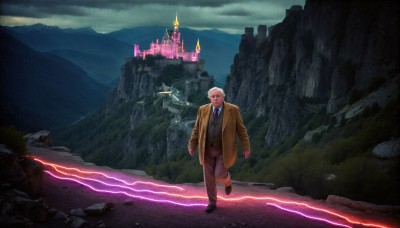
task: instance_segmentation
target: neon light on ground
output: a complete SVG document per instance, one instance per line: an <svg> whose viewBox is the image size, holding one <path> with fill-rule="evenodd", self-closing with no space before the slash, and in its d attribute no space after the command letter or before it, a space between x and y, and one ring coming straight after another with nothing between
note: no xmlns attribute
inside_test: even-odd
<svg viewBox="0 0 400 228"><path fill-rule="evenodd" d="M188 195L148 190L150 189L136 189L129 186L139 184L143 184L147 186L158 187L183 191L184 189L180 187L171 185L163 185L151 182L136 181L131 183L121 179L116 178L101 172L89 171L82 170L75 168L67 167L44 161L35 157L32 158L48 167L52 167L55 171L68 177L62 177L55 174L50 171L45 172L57 179L73 181L81 184L97 192L117 194L123 194L135 198L143 199L154 202L169 203L184 206L206 206L206 204L198 203L184 203L173 200L159 199L132 194L121 190L117 191L105 189L100 189L83 181L83 180L95 182L110 187L114 187L137 192L143 192L158 195L162 195L186 199L207 199L206 195ZM278 203L289 205L295 205L325 214L337 217L343 219L352 224L383 228L387 227L387 226L376 224L369 224L353 220L346 216L329 210L308 205L304 203L293 201L286 201L271 197L257 197L248 195L234 198L227 198L220 196L218 198L224 201L235 201L250 200L248 199L259 201L273 201L276 203L271 203L267 202L267 204L272 205L282 210L289 209L277 204ZM128 186L121 185L109 183L97 179L80 176L83 174L92 175L99 175L108 179L122 183ZM322 217L318 217L314 216L315 220L320 220L333 224L336 223ZM69 173L62 171L59 169L78 172L80 175ZM300 211L292 210L289 212L306 215ZM347 226L342 224L337 223L341 226Z"/></svg>
<svg viewBox="0 0 400 228"><path fill-rule="evenodd" d="M53 177L62 180L67 180L75 182L85 186L93 190L94 191L104 193L118 194L122 194L135 198L146 200L154 202L165 203L169 203L177 205L189 207L196 206L206 206L206 204L202 204L198 203L199 204L192 203L194 204L188 204L180 203L175 201L167 200L160 200L152 198L146 197L130 194L126 192L122 191L115 191L98 189L90 185L80 181L72 178L62 177L56 175L49 171L44 171Z"/></svg>
<svg viewBox="0 0 400 228"><path fill-rule="evenodd" d="M302 216L311 219L325 222L333 225L345 227L351 228L351 226L346 225L338 223L333 222L329 220L318 217L311 216L306 214L299 211L293 210L288 209L273 203L267 203L267 205L271 205L285 211L301 215Z"/></svg>
<svg viewBox="0 0 400 228"><path fill-rule="evenodd" d="M165 192L154 191L146 189L137 189L121 185L111 184L95 179L91 178L88 178L72 174L69 174L61 171L56 168L55 169L56 171L67 176L72 176L82 180L86 180L95 182L100 183L106 186L113 187L121 188L129 190L136 192L145 192L160 195L177 196L175 197L188 198L192 199L195 198L205 199L208 197L202 196L188 196L177 194L176 194Z"/></svg>
<svg viewBox="0 0 400 228"><path fill-rule="evenodd" d="M136 181L131 183L119 179L108 175L101 172L89 171L84 171L76 168L72 168L59 165L52 163L46 162L43 160L39 159L35 157L31 157L35 160L38 161L43 164L51 166L55 168L57 167L63 169L76 171L80 173L89 174L95 174L100 175L113 180L121 182L127 185L134 185L138 184L153 185L159 187L171 188L175 188L180 190L184 190L180 187L169 185L164 185L158 184L151 182Z"/></svg>

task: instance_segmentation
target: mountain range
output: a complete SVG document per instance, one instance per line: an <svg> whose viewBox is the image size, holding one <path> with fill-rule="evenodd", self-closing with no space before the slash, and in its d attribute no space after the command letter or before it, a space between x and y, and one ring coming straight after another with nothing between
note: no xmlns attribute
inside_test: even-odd
<svg viewBox="0 0 400 228"><path fill-rule="evenodd" d="M3 30L0 30L2 41L0 45L0 72L1 76L0 80L1 88L0 92L1 96L1 120L2 124L10 124L15 126L20 129L29 131L45 129L53 129L62 126L68 125L78 120L90 112L105 104L106 93L110 88L89 77L86 72L76 65L69 61L53 53L37 51L20 42Z"/></svg>
<svg viewBox="0 0 400 228"><path fill-rule="evenodd" d="M115 85L120 73L120 67L124 63L125 59L133 57L133 44L139 44L141 49L145 50L149 48L151 42L156 42L157 39L161 40L165 32L166 27L141 27L124 29L106 34L102 34L95 32L92 28L69 29L61 29L56 26L48 26L41 24L37 24L30 26L2 27L20 41L34 49L39 51L52 52L76 64L86 71L90 77L104 84ZM199 31L186 28L180 28L181 36L187 50L194 50L198 38L201 45L201 58L206 61L205 68L221 85L225 82L225 78L229 72L233 57L237 50L240 39L240 35L233 35L216 30L207 30Z"/></svg>
<svg viewBox="0 0 400 228"><path fill-rule="evenodd" d="M162 38L165 28L161 27L145 27L125 29L107 34L100 34L90 28L70 29L62 29L56 26L48 26L41 24L36 24L28 26L1 27L2 37L2 64L1 68L2 86L3 121L31 131L43 128L51 129L70 124L78 120L89 112L95 111L99 107L105 104L107 94L110 89L117 85L122 65L126 59L133 57L133 43L141 44L141 49L149 48L150 43ZM199 38L202 46L201 58L206 60L205 68L215 76L216 82L223 86L240 39L239 35L232 35L216 30L198 31L185 28L180 29L186 48L194 47ZM55 78L53 71L58 72ZM81 96L84 92L88 95Z"/></svg>

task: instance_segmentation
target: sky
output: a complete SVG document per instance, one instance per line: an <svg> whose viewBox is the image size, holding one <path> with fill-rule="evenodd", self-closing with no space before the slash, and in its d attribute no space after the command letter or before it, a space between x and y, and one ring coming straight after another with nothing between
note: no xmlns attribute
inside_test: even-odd
<svg viewBox="0 0 400 228"><path fill-rule="evenodd" d="M281 22L285 16L285 11L293 5L300 5L304 7L305 0L0 0L0 24L4 26L30 25L40 23L50 26L57 26L61 28L75 28L90 27L100 33L106 33L121 30L119 29L146 26L160 26L171 27L177 13L180 26L198 30L217 29L233 34L243 34L245 27L256 27L261 24L269 26Z"/></svg>

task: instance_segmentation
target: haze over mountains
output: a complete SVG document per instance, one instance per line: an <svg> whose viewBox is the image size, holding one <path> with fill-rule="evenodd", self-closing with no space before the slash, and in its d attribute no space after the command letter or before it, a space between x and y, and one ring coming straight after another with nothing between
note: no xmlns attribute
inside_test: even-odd
<svg viewBox="0 0 400 228"><path fill-rule="evenodd" d="M0 30L2 41L0 47L0 70L1 76L0 80L1 88L0 92L1 96L1 122L13 125L24 130L39 130L45 128L51 129L69 124L79 119L86 114L104 104L108 87L88 77L87 73L75 64L52 53L35 51L17 40L2 30Z"/></svg>

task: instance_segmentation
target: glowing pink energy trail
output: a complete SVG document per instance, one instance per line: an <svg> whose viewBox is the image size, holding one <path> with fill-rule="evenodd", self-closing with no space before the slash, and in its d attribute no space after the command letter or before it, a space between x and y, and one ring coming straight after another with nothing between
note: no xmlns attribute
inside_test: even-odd
<svg viewBox="0 0 400 228"><path fill-rule="evenodd" d="M44 161L38 158L34 157L32 158L43 164L47 167L46 173L57 179L72 181L80 184L94 191L98 192L116 194L122 194L131 197L159 203L168 203L187 207L200 206L204 207L207 204L203 203L186 202L188 200L207 200L206 195L184 195L185 189L177 186L159 184L151 182L136 181L130 182L111 176L101 172L87 171L76 168L67 167ZM319 221L342 227L352 227L352 226L332 221L326 218L328 216L333 216L355 225L359 225L382 228L386 228L387 226L376 224L369 224L361 222L330 210L312 206L304 203L293 201L285 201L277 198L269 197L259 197L248 195L234 198L217 197L223 201L240 201L244 200L267 201L267 204L273 206L278 209L297 214L310 219ZM325 216L311 216L301 211L292 209L282 206L283 205L290 205L303 208L305 210L311 210ZM170 190L177 190L182 192L181 194L160 191L156 191L160 188L164 188ZM156 190L135 188L131 187L138 184L144 185L150 188L156 188ZM162 199L158 197L171 197L175 199L162 198ZM57 174L53 173L53 171L59 173ZM137 193L133 195L132 191ZM268 201L273 201L276 203L268 202ZM174 198L179 198L179 200ZM82 176L84 175L89 177Z"/></svg>
<svg viewBox="0 0 400 228"><path fill-rule="evenodd" d="M56 175L49 171L44 171L53 177L58 179L65 180L73 181L85 186L93 190L93 191L105 193L118 194L122 194L135 198L137 198L154 202L165 203L169 203L177 205L189 207L194 206L206 206L206 204L193 204L195 203L190 204L180 203L175 201L167 200L160 200L152 198L145 197L137 195L130 194L124 191L115 191L100 189L98 189L90 185L75 179L71 178L61 177Z"/></svg>
<svg viewBox="0 0 400 228"><path fill-rule="evenodd" d="M352 227L344 224L342 224L333 222L329 220L318 217L311 216L306 214L299 211L293 210L288 209L273 203L267 203L267 205L271 205L282 210L293 213L298 214L304 217L315 220L321 221L332 224L333 225L345 227L351 228Z"/></svg>

